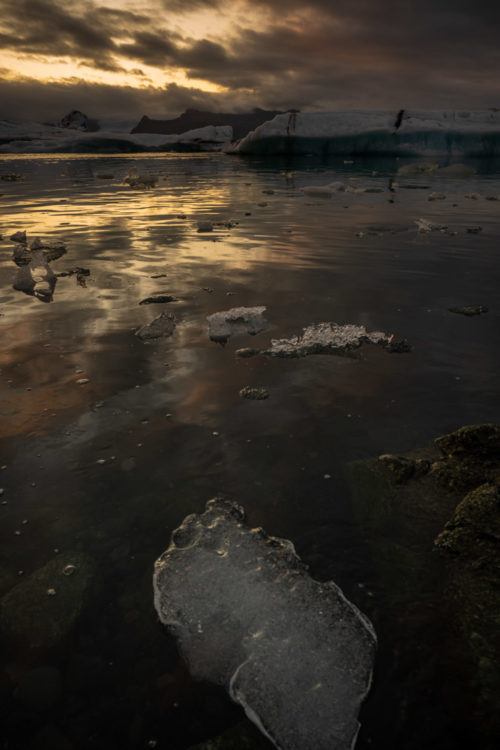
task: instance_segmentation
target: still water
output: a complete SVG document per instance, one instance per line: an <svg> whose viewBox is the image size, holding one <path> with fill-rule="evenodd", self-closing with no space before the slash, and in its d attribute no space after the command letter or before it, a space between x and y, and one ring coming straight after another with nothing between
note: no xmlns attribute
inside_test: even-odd
<svg viewBox="0 0 500 750"><path fill-rule="evenodd" d="M445 674L431 661L423 676L416 666L422 656L416 634L437 650L443 634L436 622L417 629L405 608L414 601L392 602L372 564L370 548L352 512L345 474L346 463L387 452L404 453L464 424L499 421L498 285L500 233L500 202L486 198L500 196L499 164L477 162L478 174L466 181L425 177L391 180L400 163L395 159L289 163L204 155L1 157L0 174L19 173L22 181L0 181L0 328L1 426L0 587L1 596L52 561L80 555L89 564L89 585L69 629L30 648L29 636L3 640L0 686L3 710L2 748L67 750L145 748L183 750L223 731L243 717L220 690L193 682L153 609L152 564L169 543L170 534L188 513L201 512L207 500L221 493L243 504L250 524L292 541L314 578L335 580L376 625L380 646L374 685L363 712L358 748L456 748L471 745L467 718L440 702L440 684L459 680L460 667ZM237 358L234 350L247 346L267 347L271 339L300 333L304 326L325 321L361 324L411 341L410 354L390 354L376 346L365 347L359 357L311 356L299 359ZM65 240L68 253L50 265L56 274L81 266L91 271L82 287L75 275L58 277L51 304L14 290L11 233L20 230L45 240ZM224 347L208 338L206 316L231 307L265 305L269 329L255 337L235 334ZM164 311L175 313L177 326L173 336L147 345L133 332ZM302 187L336 181L381 192L337 193L328 199L302 193ZM156 188L134 191L123 180L134 169L157 176ZM470 318L448 312L449 306L488 305L490 313ZM262 401L244 400L238 393L246 385L266 387L271 397ZM420 218L449 227L449 232L419 233L415 221ZM155 294L175 295L175 302L139 306L140 301ZM199 221L214 221L212 233L197 232ZM434 191L446 198L428 200Z"/></svg>

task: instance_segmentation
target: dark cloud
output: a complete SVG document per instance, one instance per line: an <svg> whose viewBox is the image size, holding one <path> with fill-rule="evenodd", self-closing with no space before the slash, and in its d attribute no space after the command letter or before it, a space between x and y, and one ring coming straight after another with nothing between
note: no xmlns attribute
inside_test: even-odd
<svg viewBox="0 0 500 750"><path fill-rule="evenodd" d="M487 0L289 0L158 0L158 11L153 18L124 9L109 9L95 2L79 4L70 0L1 0L3 13L0 19L0 47L26 54L72 57L77 63L119 73L131 64L153 66L166 75L181 71L194 81L204 80L228 89L227 93L209 94L196 87L169 86L164 89L124 89L113 95L111 87L94 87L95 104L120 113L127 96L140 113L173 115L186 106L203 106L214 109L234 103L234 108L247 106L314 108L425 107L479 108L498 105L497 73L500 63L498 38L500 3ZM182 28L184 14L213 8L223 13L231 8L241 10L239 26L235 24L228 37L191 39L168 27ZM54 102L69 90L67 81L52 89ZM86 102L89 89L73 82L75 97L82 96ZM18 100L33 89L18 83ZM256 22L255 10L266 11L261 24ZM94 105L91 114L99 114Z"/></svg>

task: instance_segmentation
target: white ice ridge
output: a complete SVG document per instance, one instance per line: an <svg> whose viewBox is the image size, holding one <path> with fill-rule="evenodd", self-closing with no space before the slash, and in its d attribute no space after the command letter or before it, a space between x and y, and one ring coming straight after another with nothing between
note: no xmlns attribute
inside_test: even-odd
<svg viewBox="0 0 500 750"><path fill-rule="evenodd" d="M194 677L223 685L234 701L242 705L247 715L280 750L346 750L354 745L359 727L357 718L360 706L370 687L377 638L370 622L343 594L333 582L321 583L312 579L296 554L291 541L268 536L261 528L251 529L244 522L244 510L236 504L216 498L208 502L204 514L188 516L173 533L170 546L156 562L153 580L155 606L160 619L173 633Z"/></svg>
<svg viewBox="0 0 500 750"><path fill-rule="evenodd" d="M8 120L0 120L0 153L39 153L104 152L109 153L113 151L166 151L176 146L195 147L202 151L219 151L230 143L233 136L232 126L208 126L176 135L142 134L131 134L124 128L110 128L88 132L30 121Z"/></svg>
<svg viewBox="0 0 500 750"><path fill-rule="evenodd" d="M299 357L317 353L345 354L365 343L374 343L389 346L392 340L392 335L388 335L382 332L368 332L364 326L352 324L341 325L331 322L324 322L309 326L303 329L302 335L279 339L272 339L270 348L263 353L273 356L282 357Z"/></svg>
<svg viewBox="0 0 500 750"><path fill-rule="evenodd" d="M207 317L210 338L216 341L225 341L234 333L245 332L254 335L264 330L267 326L267 322L262 315L266 311L266 306L257 306L255 307L242 307L232 308L226 311L217 312Z"/></svg>
<svg viewBox="0 0 500 750"><path fill-rule="evenodd" d="M282 114L263 124L226 149L230 153L285 154L383 154L414 155L453 154L495 156L500 154L500 112L493 109L484 111L406 110L343 111L310 113L288 113Z"/></svg>

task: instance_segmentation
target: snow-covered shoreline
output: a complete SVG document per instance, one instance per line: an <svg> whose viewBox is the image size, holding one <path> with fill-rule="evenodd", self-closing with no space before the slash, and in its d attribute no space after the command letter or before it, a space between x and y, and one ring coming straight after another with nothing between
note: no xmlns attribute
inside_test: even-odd
<svg viewBox="0 0 500 750"><path fill-rule="evenodd" d="M113 128L88 132L30 121L8 120L0 120L0 153L8 154L25 153L125 153L178 150L183 151L219 151L230 143L233 133L231 126L207 126L176 135L140 134L132 134L123 129Z"/></svg>

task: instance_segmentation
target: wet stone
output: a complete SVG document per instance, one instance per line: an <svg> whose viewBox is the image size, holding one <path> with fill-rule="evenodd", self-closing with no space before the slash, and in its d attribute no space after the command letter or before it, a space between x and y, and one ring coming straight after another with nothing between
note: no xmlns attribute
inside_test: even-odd
<svg viewBox="0 0 500 750"><path fill-rule="evenodd" d="M400 482L406 481L414 475L415 471L415 462L411 459L405 457L392 454L384 454L379 456L379 461L393 474L395 481Z"/></svg>
<svg viewBox="0 0 500 750"><path fill-rule="evenodd" d="M243 706L248 717L280 750L345 750L353 745L359 728L357 718L361 703L369 690L376 639L371 623L345 597L333 582L321 583L312 579L298 557L290 541L268 536L261 528L251 529L244 522L244 510L236 504L216 498L210 501L202 515L190 515L173 534L170 546L156 562L154 576L155 606L161 621L173 632L195 679L207 680L224 686L233 700Z"/></svg>
<svg viewBox="0 0 500 750"><path fill-rule="evenodd" d="M251 400L263 400L269 398L269 393L267 389L263 387L259 387L245 386L239 391L239 395L243 398Z"/></svg>
<svg viewBox="0 0 500 750"><path fill-rule="evenodd" d="M176 326L175 317L172 313L162 313L162 314L149 323L138 329L135 334L144 341L152 341L160 338L172 336Z"/></svg>

